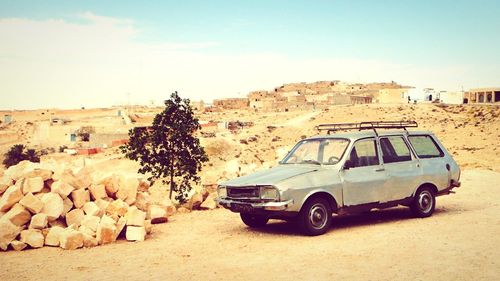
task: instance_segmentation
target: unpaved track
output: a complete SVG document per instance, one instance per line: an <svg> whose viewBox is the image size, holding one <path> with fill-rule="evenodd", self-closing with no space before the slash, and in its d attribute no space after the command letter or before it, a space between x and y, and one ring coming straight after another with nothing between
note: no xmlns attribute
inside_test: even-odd
<svg viewBox="0 0 500 281"><path fill-rule="evenodd" d="M247 229L240 221L238 215L225 210L207 211L174 216L169 223L155 226L153 236L141 243L121 242L96 248L65 251L58 248L45 248L20 252L0 252L0 280L219 280L436 280L500 280L500 196L499 173L488 171L467 170L462 175L463 186L454 195L439 197L434 216L424 219L412 218L406 207L373 212L368 214L334 219L334 226L326 235L315 237L303 237L296 232L291 224L275 221L261 231Z"/></svg>

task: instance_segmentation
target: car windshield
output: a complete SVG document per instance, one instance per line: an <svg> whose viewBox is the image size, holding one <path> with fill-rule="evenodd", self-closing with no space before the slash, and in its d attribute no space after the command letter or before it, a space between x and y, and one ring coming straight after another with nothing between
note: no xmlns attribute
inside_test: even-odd
<svg viewBox="0 0 500 281"><path fill-rule="evenodd" d="M348 139L339 139L329 138L327 139L320 139L304 140L298 143L294 148L284 159L281 163L284 164L314 164L321 165L319 164L333 165L338 163L342 157L349 143Z"/></svg>

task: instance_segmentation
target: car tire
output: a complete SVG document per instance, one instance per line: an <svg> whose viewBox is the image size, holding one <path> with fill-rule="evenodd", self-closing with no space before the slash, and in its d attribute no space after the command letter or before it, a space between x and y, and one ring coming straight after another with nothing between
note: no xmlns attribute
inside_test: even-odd
<svg viewBox="0 0 500 281"><path fill-rule="evenodd" d="M410 206L411 210L416 217L424 218L432 215L435 209L436 201L434 191L429 187L425 186L418 189L416 193Z"/></svg>
<svg viewBox="0 0 500 281"><path fill-rule="evenodd" d="M310 236L322 235L327 232L330 227L332 219L332 209L328 201L322 198L318 197L313 197L306 202L301 209L298 216L297 221L299 227L303 234Z"/></svg>
<svg viewBox="0 0 500 281"><path fill-rule="evenodd" d="M257 228L264 227L267 223L269 220L269 218L263 215L244 213L240 213L240 216L243 222L243 223L252 228Z"/></svg>

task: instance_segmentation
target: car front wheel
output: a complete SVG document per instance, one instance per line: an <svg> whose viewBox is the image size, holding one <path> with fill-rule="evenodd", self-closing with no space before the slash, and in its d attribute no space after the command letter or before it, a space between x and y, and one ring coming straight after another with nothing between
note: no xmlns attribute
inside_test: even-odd
<svg viewBox="0 0 500 281"><path fill-rule="evenodd" d="M312 236L320 235L326 233L329 228L331 224L332 216L332 210L328 201L322 198L316 197L317 198L312 198L305 203L300 212L298 218L298 224L302 232L307 235Z"/></svg>
<svg viewBox="0 0 500 281"><path fill-rule="evenodd" d="M261 215L245 213L240 213L240 216L243 222L248 226L252 228L256 228L263 227L266 225L269 219L268 217Z"/></svg>
<svg viewBox="0 0 500 281"><path fill-rule="evenodd" d="M436 202L434 192L431 188L427 187L421 187L416 193L410 208L416 217L425 218L423 217L428 217L432 215L434 211Z"/></svg>

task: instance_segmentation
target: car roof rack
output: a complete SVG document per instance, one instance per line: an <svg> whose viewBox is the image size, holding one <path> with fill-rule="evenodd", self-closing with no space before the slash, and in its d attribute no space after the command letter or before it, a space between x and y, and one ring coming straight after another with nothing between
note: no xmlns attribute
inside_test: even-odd
<svg viewBox="0 0 500 281"><path fill-rule="evenodd" d="M348 130L373 130L378 136L376 129L403 129L407 132L407 128L411 128L418 127L417 121L365 121L358 123L344 123L322 124L316 126L316 129L320 131L327 131L327 134L330 134L332 132Z"/></svg>

